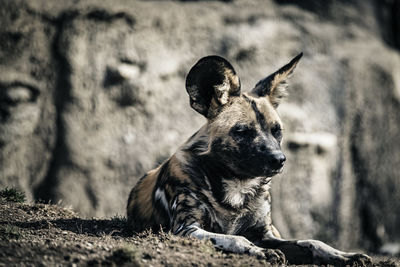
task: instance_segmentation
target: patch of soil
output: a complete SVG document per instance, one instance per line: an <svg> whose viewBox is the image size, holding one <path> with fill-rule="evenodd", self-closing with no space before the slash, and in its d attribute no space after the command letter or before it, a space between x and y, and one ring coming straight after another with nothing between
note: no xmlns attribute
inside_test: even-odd
<svg viewBox="0 0 400 267"><path fill-rule="evenodd" d="M125 218L97 219L99 218L87 219L79 218L77 214L71 210L48 204L30 204L10 202L0 198L0 266L19 266L23 265L42 266L176 266L268 266L269 262L252 256L231 254L215 250L210 242L189 238L182 238L166 233L154 234L149 232L131 236L125 231ZM400 266L399 259L378 258L374 262L374 266Z"/></svg>

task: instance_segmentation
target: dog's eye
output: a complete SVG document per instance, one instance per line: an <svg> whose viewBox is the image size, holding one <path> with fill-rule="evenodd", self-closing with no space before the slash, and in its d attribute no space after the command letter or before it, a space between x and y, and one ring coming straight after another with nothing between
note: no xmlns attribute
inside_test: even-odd
<svg viewBox="0 0 400 267"><path fill-rule="evenodd" d="M281 139L282 135L282 130L280 125L278 124L274 124L276 125L272 126L271 130L271 134L277 139Z"/></svg>
<svg viewBox="0 0 400 267"><path fill-rule="evenodd" d="M236 141L249 140L250 140L256 137L256 132L254 128L250 125L244 124L236 124L231 130L230 134Z"/></svg>
<svg viewBox="0 0 400 267"><path fill-rule="evenodd" d="M249 131L250 130L249 126L248 126L244 124L238 124L234 126L233 129L232 129L235 134L243 134Z"/></svg>

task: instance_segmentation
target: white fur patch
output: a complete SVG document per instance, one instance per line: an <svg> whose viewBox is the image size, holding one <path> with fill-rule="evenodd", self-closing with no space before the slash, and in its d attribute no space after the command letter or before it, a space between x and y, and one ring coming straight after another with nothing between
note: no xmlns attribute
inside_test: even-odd
<svg viewBox="0 0 400 267"><path fill-rule="evenodd" d="M164 208L168 209L168 205L165 194L164 190L163 190L159 188L158 187L155 193L155 198L156 200L160 200L164 207Z"/></svg>
<svg viewBox="0 0 400 267"><path fill-rule="evenodd" d="M261 211L261 214L265 216L271 211L271 203L268 201L263 198L265 197L260 197L257 202L256 204L257 206L257 210Z"/></svg>
<svg viewBox="0 0 400 267"><path fill-rule="evenodd" d="M255 195L257 190L260 186L261 182L261 178L253 178L255 179L241 180L237 179L229 180L224 180L224 189L225 195L223 201L228 204L236 208L241 207L244 203L245 199L247 195L251 197Z"/></svg>
<svg viewBox="0 0 400 267"><path fill-rule="evenodd" d="M155 198L156 202L158 199L162 204L168 214L170 222L171 222L172 219L170 211L166 197L165 193L163 189L157 188L157 190L155 192Z"/></svg>
<svg viewBox="0 0 400 267"><path fill-rule="evenodd" d="M214 246L225 251L243 254L241 253L248 253L252 255L264 257L263 249L254 245L254 244L244 237L240 236L220 234L209 232L199 227L198 228L198 224L194 224L187 227L193 231L189 235L197 238L201 240L208 239L213 242Z"/></svg>
<svg viewBox="0 0 400 267"><path fill-rule="evenodd" d="M174 199L171 209L173 213L174 212L175 212L177 205L177 198Z"/></svg>
<svg viewBox="0 0 400 267"><path fill-rule="evenodd" d="M218 85L214 86L214 90L220 104L224 105L228 102L230 86L229 81L227 81L225 80L223 84Z"/></svg>

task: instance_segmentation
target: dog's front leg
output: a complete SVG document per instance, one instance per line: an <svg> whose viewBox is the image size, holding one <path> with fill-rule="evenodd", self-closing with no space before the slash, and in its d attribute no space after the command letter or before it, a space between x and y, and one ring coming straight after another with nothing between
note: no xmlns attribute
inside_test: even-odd
<svg viewBox="0 0 400 267"><path fill-rule="evenodd" d="M303 248L308 248L312 253L314 263L323 264L333 264L337 266L351 265L355 264L358 266L363 266L367 265L371 263L371 258L365 254L344 252L336 249L320 241L316 240L297 240L297 245Z"/></svg>
<svg viewBox="0 0 400 267"><path fill-rule="evenodd" d="M255 242L260 246L266 248L278 249L282 251L290 264L329 264L337 266L343 266L350 265L365 266L371 263L370 257L364 254L343 252L332 247L318 240L287 240L276 238L271 235L269 235L260 242Z"/></svg>
<svg viewBox="0 0 400 267"><path fill-rule="evenodd" d="M272 249L267 249L259 247L255 245L243 236L239 236L223 234L213 233L200 228L198 224L195 223L188 226L182 226L178 228L175 234L195 237L201 240L210 240L214 245L217 248L227 252L231 252L241 254L246 254L253 255L259 257L264 258L272 264L281 264L285 263L285 257L281 251Z"/></svg>

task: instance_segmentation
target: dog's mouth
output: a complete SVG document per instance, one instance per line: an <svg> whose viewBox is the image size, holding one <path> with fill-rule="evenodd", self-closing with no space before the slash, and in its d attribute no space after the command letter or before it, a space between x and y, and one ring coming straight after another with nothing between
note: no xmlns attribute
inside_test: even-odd
<svg viewBox="0 0 400 267"><path fill-rule="evenodd" d="M280 173L282 173L283 169L283 165L280 169L275 170L267 169L267 168L263 171L265 171L265 177L271 177L276 175Z"/></svg>
<svg viewBox="0 0 400 267"><path fill-rule="evenodd" d="M282 167L276 169L271 167L269 164L264 164L261 162L256 162L258 163L252 165L251 163L247 162L240 162L236 163L232 163L228 165L232 168L237 175L245 177L250 177L248 176L257 177L271 177L283 172L284 166L280 166Z"/></svg>

